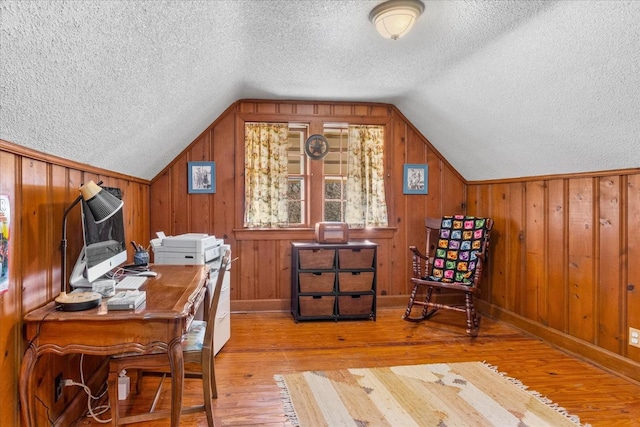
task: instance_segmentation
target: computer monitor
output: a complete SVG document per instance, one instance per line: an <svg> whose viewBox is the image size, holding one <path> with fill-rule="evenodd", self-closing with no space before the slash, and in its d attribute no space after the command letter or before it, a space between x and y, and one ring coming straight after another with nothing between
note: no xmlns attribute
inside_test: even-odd
<svg viewBox="0 0 640 427"><path fill-rule="evenodd" d="M127 255L124 225L123 208L106 220L97 224L83 199L82 204L82 220L84 244L70 278L70 285L75 288L82 287L91 287L91 283L127 261ZM121 199L121 192L119 188L105 187L102 188Z"/></svg>

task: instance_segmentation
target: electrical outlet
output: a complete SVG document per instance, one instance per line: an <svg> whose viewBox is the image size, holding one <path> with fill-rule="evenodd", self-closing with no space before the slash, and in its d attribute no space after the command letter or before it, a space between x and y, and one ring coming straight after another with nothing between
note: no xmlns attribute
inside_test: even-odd
<svg viewBox="0 0 640 427"><path fill-rule="evenodd" d="M54 385L55 395L55 402L59 401L63 394L64 385L63 381L63 377L62 372L55 377Z"/></svg>
<svg viewBox="0 0 640 427"><path fill-rule="evenodd" d="M640 329L632 328L630 326L629 331L629 342L628 340L629 345L640 348Z"/></svg>

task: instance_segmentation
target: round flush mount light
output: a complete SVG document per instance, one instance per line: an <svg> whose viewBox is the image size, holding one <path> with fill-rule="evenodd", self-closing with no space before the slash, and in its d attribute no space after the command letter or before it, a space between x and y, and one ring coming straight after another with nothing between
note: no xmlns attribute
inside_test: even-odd
<svg viewBox="0 0 640 427"><path fill-rule="evenodd" d="M376 6L369 14L370 21L373 22L378 32L385 38L396 40L401 38L408 33L424 10L424 4L418 0L390 0Z"/></svg>

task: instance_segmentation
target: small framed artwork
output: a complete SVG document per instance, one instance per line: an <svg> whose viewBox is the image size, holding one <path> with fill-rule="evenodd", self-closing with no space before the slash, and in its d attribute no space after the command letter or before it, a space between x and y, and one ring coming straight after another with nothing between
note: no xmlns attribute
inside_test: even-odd
<svg viewBox="0 0 640 427"><path fill-rule="evenodd" d="M428 165L424 164L404 164L404 172L403 189L404 194L428 194Z"/></svg>
<svg viewBox="0 0 640 427"><path fill-rule="evenodd" d="M192 194L207 193L216 193L215 162L197 161L193 162L188 162L188 193Z"/></svg>

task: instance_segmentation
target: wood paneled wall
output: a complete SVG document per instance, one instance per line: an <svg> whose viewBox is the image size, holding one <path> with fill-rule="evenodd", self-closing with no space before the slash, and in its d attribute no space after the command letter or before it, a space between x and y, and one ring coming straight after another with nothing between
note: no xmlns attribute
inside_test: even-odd
<svg viewBox="0 0 640 427"><path fill-rule="evenodd" d="M79 194L78 190L81 184L90 180L104 181L104 185L122 188L127 239L145 241L149 234L149 182L121 175L28 150L0 140L0 194L9 195L11 205L9 290L0 296L0 379L1 394L0 403L0 426L19 426L18 375L24 349L21 322L23 315L53 299L60 293L60 287L62 220L64 211ZM65 358L45 354L39 362L35 373L37 380L35 392L41 402L36 409L43 426L47 419L55 420L76 393L85 393L76 387L66 388L62 399L55 403L53 385L56 374L63 373L65 378L79 379L79 359L76 355ZM68 217L68 232L67 271L71 271L82 246L82 237L80 207L76 207ZM85 372L90 372L100 362L95 358L85 358ZM128 255L132 263L133 253Z"/></svg>
<svg viewBox="0 0 640 427"><path fill-rule="evenodd" d="M244 203L244 121L267 121L309 123L312 128L324 122L339 122L369 124L382 124L386 126L387 201L389 209L389 228L372 230L351 230L352 239L368 239L379 244L378 261L378 284L379 304L406 304L410 269L408 245L424 246L424 217L439 216L446 212L463 213L465 208L466 187L463 180L441 155L413 127L394 106L388 104L242 100L231 106L151 183L151 230L173 235L188 232L202 232L225 238L239 258L232 266L232 309L237 310L286 310L290 304L290 241L313 240L313 229L246 230L242 228ZM187 195L187 162L213 159L216 163L216 194ZM429 195L404 195L402 181L404 163L423 163L429 165Z"/></svg>
<svg viewBox="0 0 640 427"><path fill-rule="evenodd" d="M468 214L493 217L495 223L491 246L492 255L487 283L482 297L487 303L484 309L545 339L635 379L640 379L640 348L628 346L629 327L640 328L640 179L640 169L610 172L468 184Z"/></svg>

